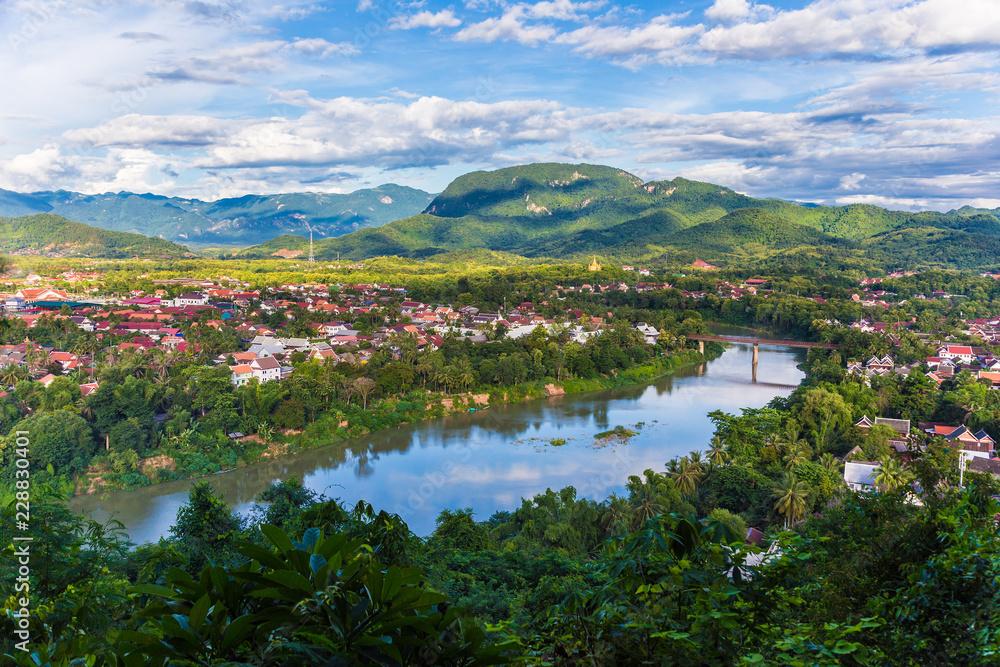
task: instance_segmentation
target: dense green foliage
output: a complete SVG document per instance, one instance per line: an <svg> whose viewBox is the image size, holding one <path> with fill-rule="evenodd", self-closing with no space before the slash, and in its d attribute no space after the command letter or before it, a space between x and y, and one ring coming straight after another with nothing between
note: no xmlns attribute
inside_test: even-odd
<svg viewBox="0 0 1000 667"><path fill-rule="evenodd" d="M29 250L39 252L43 251L94 257L129 257L135 255L146 257L180 257L192 255L187 248L160 238L152 238L133 233L107 231L69 220L58 215L41 213L15 218L0 218L0 251Z"/></svg>

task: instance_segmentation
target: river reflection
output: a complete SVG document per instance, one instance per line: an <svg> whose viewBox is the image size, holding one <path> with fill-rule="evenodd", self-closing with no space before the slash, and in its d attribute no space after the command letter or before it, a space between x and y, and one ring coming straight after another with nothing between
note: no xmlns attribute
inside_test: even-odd
<svg viewBox="0 0 1000 667"><path fill-rule="evenodd" d="M373 434L343 443L209 477L214 488L239 512L248 512L255 497L273 481L297 475L313 490L351 504L362 498L377 508L400 514L417 534L429 534L441 509L472 507L481 519L500 509L515 509L523 497L569 485L576 486L579 496L602 500L613 492L621 492L628 476L650 468L662 470L667 460L695 449L705 450L714 428L705 413L718 409L737 413L741 407L761 407L774 397L787 395L803 376L795 366L805 358L804 350L761 346L757 384L750 382L752 348L744 345L732 347L714 361L663 378L650 385L550 398L466 413ZM102 521L112 513L127 526L133 542L153 541L168 532L192 482L185 480L100 497L86 496L74 499L70 506ZM639 434L625 446L597 448L592 435L622 425L631 427L643 421ZM553 437L567 440L563 447L548 444Z"/></svg>

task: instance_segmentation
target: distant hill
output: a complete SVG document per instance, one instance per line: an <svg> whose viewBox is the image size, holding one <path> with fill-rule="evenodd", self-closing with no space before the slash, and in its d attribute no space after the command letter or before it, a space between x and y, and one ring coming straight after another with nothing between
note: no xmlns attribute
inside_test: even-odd
<svg viewBox="0 0 1000 667"><path fill-rule="evenodd" d="M244 245L265 242L277 236L290 233L308 236L310 227L316 239L337 236L364 228L379 226L420 212L432 201L432 195L421 190L392 184L345 194L295 193L272 195L252 195L209 202L191 199L125 192L89 195L66 191L42 192L23 194L0 189L0 215L15 216L46 212L107 230L137 233L195 245Z"/></svg>
<svg viewBox="0 0 1000 667"><path fill-rule="evenodd" d="M15 254L120 258L136 256L169 258L194 256L186 247L168 241L125 232L111 232L68 220L60 216L46 213L15 217L0 217L0 252Z"/></svg>
<svg viewBox="0 0 1000 667"><path fill-rule="evenodd" d="M853 242L831 236L811 227L791 222L762 209L750 208L735 211L715 221L703 223L678 232L668 239L668 244L675 249L692 251L709 260L723 260L727 255L738 256L756 256L776 250L788 250L805 246L825 246L848 248L856 246Z"/></svg>

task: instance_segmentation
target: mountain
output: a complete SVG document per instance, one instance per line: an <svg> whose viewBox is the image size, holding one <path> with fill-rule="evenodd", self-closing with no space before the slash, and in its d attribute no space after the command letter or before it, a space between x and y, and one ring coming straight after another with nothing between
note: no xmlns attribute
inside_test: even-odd
<svg viewBox="0 0 1000 667"><path fill-rule="evenodd" d="M1000 246L1000 218L993 210L965 208L947 213L894 211L867 204L840 206L802 205L777 199L755 199L722 186L683 179L646 182L623 170L601 165L541 163L466 174L456 179L419 214L383 225L315 242L315 252L318 259L356 259L393 255L420 258L478 248L525 257L579 260L595 255L624 262L668 258L685 261L694 256L720 264L741 264L775 258L787 263L871 265L968 268L993 266ZM283 250L308 252L308 241L301 237L283 237L278 241L245 249L235 256L264 257Z"/></svg>
<svg viewBox="0 0 1000 667"><path fill-rule="evenodd" d="M34 215L15 217L0 217L0 252L25 255L75 256L121 258L136 256L170 258L195 256L186 247L158 238L151 238L132 233L107 231L69 220L57 215L46 213L39 213Z"/></svg>
<svg viewBox="0 0 1000 667"><path fill-rule="evenodd" d="M777 250L789 250L804 246L826 246L849 248L856 246L853 242L834 237L808 226L791 222L763 209L747 208L730 213L715 221L702 223L671 235L665 242L675 249L691 251L715 259L720 259L727 255L741 255L756 256Z"/></svg>
<svg viewBox="0 0 1000 667"><path fill-rule="evenodd" d="M279 235L293 233L308 236L311 227L315 238L336 236L369 227L376 227L420 212L432 201L432 195L421 190L392 184L345 194L295 193L272 195L251 195L208 202L200 200L125 192L89 195L61 190L24 194L0 189L0 215L14 216L46 212L107 230L137 233L193 245L244 245L265 242Z"/></svg>

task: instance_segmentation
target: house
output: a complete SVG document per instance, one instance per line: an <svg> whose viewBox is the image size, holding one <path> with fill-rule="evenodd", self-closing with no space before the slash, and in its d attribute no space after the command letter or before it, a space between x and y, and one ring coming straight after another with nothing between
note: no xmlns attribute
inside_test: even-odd
<svg viewBox="0 0 1000 667"><path fill-rule="evenodd" d="M258 379L261 383L280 380L281 376L281 366L273 357L257 358L250 362L249 366L252 370L252 376Z"/></svg>
<svg viewBox="0 0 1000 667"><path fill-rule="evenodd" d="M232 373L232 384L238 387L248 384L254 376L253 370L249 365L242 364L238 365L232 366L229 367Z"/></svg>
<svg viewBox="0 0 1000 667"><path fill-rule="evenodd" d="M314 360L322 363L328 361L331 363L335 364L340 361L340 357L331 349L329 350L314 350L310 356L310 360Z"/></svg>
<svg viewBox="0 0 1000 667"><path fill-rule="evenodd" d="M275 355L282 355L286 352L284 344L274 338L269 337L257 336L252 340L249 350L257 357L269 357Z"/></svg>
<svg viewBox="0 0 1000 667"><path fill-rule="evenodd" d="M658 339L660 332L654 327L644 322L639 322L636 327L636 330L640 332L644 337L647 344L651 345L655 345Z"/></svg>
<svg viewBox="0 0 1000 667"><path fill-rule="evenodd" d="M26 308L26 301L24 298L17 296L8 296L4 302L4 309L10 312L20 312Z"/></svg>
<svg viewBox="0 0 1000 667"><path fill-rule="evenodd" d="M980 371L978 375L978 379L988 381L991 389L996 389L1000 383L1000 372L992 371Z"/></svg>
<svg viewBox="0 0 1000 667"><path fill-rule="evenodd" d="M865 414L854 426L865 431L875 425L882 424L890 427L895 431L897 435L889 438L889 445L893 447L899 452L907 451L911 427L910 420L894 419L880 417L876 417L874 421L870 420Z"/></svg>
<svg viewBox="0 0 1000 667"><path fill-rule="evenodd" d="M41 301L63 301L70 300L65 290L59 290L48 288L28 288L17 291L14 295L28 302Z"/></svg>
<svg viewBox="0 0 1000 667"><path fill-rule="evenodd" d="M183 294L174 299L172 303L173 307L179 307L203 305L207 305L209 300L207 295L199 292L189 293Z"/></svg>
<svg viewBox="0 0 1000 667"><path fill-rule="evenodd" d="M843 478L846 485L853 491L863 492L873 490L876 486L875 477L876 471L881 465L876 462L863 462L847 461L844 465Z"/></svg>
<svg viewBox="0 0 1000 667"><path fill-rule="evenodd" d="M971 364L976 358L971 346L945 345L937 349L937 356L943 359L947 359L957 361L964 364Z"/></svg>
<svg viewBox="0 0 1000 667"><path fill-rule="evenodd" d="M932 437L942 437L952 448L956 448L966 452L972 457L990 458L995 452L995 441L984 429L974 433L964 425L957 426L939 423L930 422L917 425L921 430Z"/></svg>
<svg viewBox="0 0 1000 667"><path fill-rule="evenodd" d="M50 353L49 358L50 365L53 363L58 363L62 366L63 372L67 372L77 368L79 361L78 356L69 352L55 351Z"/></svg>
<svg viewBox="0 0 1000 667"><path fill-rule="evenodd" d="M995 478L1000 478L1000 459L980 457L975 457L967 462L966 470L974 472L985 473L991 474Z"/></svg>

